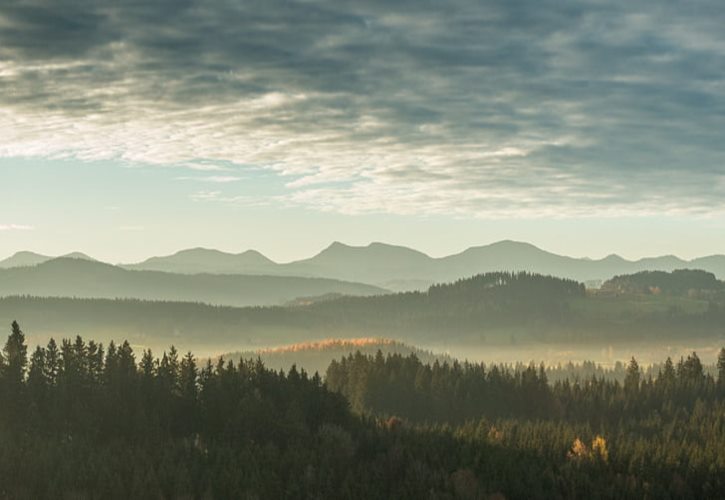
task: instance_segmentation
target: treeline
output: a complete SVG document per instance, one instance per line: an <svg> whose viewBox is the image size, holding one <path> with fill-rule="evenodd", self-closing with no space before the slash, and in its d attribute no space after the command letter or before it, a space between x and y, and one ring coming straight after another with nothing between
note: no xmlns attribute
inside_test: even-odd
<svg viewBox="0 0 725 500"><path fill-rule="evenodd" d="M395 340L380 338L354 338L352 339L328 339L320 341L307 342L254 351L239 351L222 354L223 358L228 360L255 359L261 359L265 366L277 370L288 370L293 366L304 369L311 373L315 372L324 373L332 361L353 352L360 352L364 354L374 354L379 351L408 355L413 353L424 362L442 361L446 360L452 361L451 357L445 354L438 354L409 345Z"/></svg>
<svg viewBox="0 0 725 500"><path fill-rule="evenodd" d="M318 377L293 368L285 373L266 369L260 361L219 362L198 367L192 354L181 356L172 348L156 358L147 350L137 358L128 343L103 345L81 339L52 341L29 354L20 325L14 323L0 359L0 498L456 498L640 498L644 497L721 498L725 492L723 442L725 419L721 385L703 374L694 356L673 369L671 386L659 381L640 381L634 366L624 387L603 383L550 387L535 367L512 382L502 370L498 387L516 394L495 411L484 405L474 419L458 427L456 415L446 415L442 409L413 407L420 414L406 415L406 406L394 407L386 395L377 411L406 417L375 418L350 412L347 400ZM420 373L421 365L414 357L392 356L388 358L352 357L344 372L379 366L399 398L406 401L409 374ZM498 379L480 367L440 364L440 386L431 375L430 386L460 396L462 383L449 384L462 372L488 390L477 395L496 409L498 396L487 388ZM670 395L661 415L646 412L655 386ZM592 413L607 403L623 410L616 426L610 413L599 424ZM360 376L356 380L366 394L389 390ZM558 401L570 401L564 420L556 420ZM542 402L545 412L529 402L529 397ZM412 424L412 420L439 421L431 424ZM628 403L618 407L620 397Z"/></svg>
<svg viewBox="0 0 725 500"><path fill-rule="evenodd" d="M634 357L627 367L623 381L595 376L578 380L563 379L550 384L547 375L549 367L531 364L523 369L502 365L487 366L482 363L438 362L424 363L415 355L388 354L364 355L358 352L331 363L325 376L329 388L344 395L356 412L401 417L412 421L459 423L481 417L545 418L559 420L585 420L589 422L614 422L624 413L638 417L648 415L654 411L666 416L679 409L693 407L699 401L708 402L725 400L725 347L719 354L717 378L706 372L696 352L674 364L669 357L655 377L645 377Z"/></svg>

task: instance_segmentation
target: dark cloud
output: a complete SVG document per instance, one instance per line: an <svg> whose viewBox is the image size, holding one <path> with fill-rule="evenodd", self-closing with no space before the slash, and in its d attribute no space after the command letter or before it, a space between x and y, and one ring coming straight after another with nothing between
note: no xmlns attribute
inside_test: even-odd
<svg viewBox="0 0 725 500"><path fill-rule="evenodd" d="M288 201L344 211L446 211L476 215L597 213L720 212L725 208L725 11L720 1L558 1L550 0L350 2L335 0L290 1L174 0L159 1L7 0L0 5L0 119L6 138L0 140L0 154L118 158L141 163L198 165L202 161L261 166L293 177Z"/></svg>

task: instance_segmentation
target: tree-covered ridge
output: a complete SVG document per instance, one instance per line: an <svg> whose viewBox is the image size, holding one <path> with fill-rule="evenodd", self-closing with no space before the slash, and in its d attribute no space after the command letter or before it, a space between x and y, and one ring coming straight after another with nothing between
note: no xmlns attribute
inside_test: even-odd
<svg viewBox="0 0 725 500"><path fill-rule="evenodd" d="M428 295L434 299L453 296L463 296L475 299L483 297L516 299L521 301L525 301L547 297L565 298L570 297L580 297L585 295L585 288L583 284L573 280L527 272L488 272L450 283L432 285L428 290Z"/></svg>
<svg viewBox="0 0 725 500"><path fill-rule="evenodd" d="M606 347L611 342L644 341L658 343L690 343L694 340L720 338L725 320L725 296L721 294L702 296L675 296L664 294L620 294L590 293L563 297L543 292L525 301L509 295L506 288L498 287L493 290L483 288L480 294L467 295L444 292L440 295L417 292L362 298L346 298L300 307L223 307L187 302L59 298L17 296L0 298L0 323L8 323L17 318L34 336L32 340L46 342L49 337L82 335L107 342L115 338L127 338L132 345L149 346L159 351L174 343L187 349L226 352L240 347L257 348L327 337L392 336L411 344L432 344L441 339L449 343L480 345L523 343L582 345L597 342Z"/></svg>
<svg viewBox="0 0 725 500"><path fill-rule="evenodd" d="M316 304L308 308L311 314L333 317L344 326L354 322L367 328L377 329L385 327L399 329L415 328L420 332L443 328L449 333L472 332L480 333L482 327L495 327L515 323L523 325L533 321L560 321L569 311L568 300L585 299L585 285L570 280L524 272L492 272L477 275L451 283L432 285L426 292L410 292L379 296L363 297L344 297L334 301Z"/></svg>
<svg viewBox="0 0 725 500"><path fill-rule="evenodd" d="M681 269L670 272L656 271L644 271L629 275L622 275L616 276L602 284L601 290L606 292L655 294L682 295L688 294L692 296L703 295L711 295L725 290L725 282L718 280L713 273L700 270Z"/></svg>
<svg viewBox="0 0 725 500"><path fill-rule="evenodd" d="M440 338L452 343L477 345L524 342L580 344L598 342L645 340L654 342L693 341L693 333L700 339L720 338L725 317L725 292L672 295L668 293L585 293L583 285L572 281L526 273L487 273L453 283L432 286L427 292L411 292L368 297L346 297L294 307L224 307L185 302L54 298L18 296L0 298L0 323L18 319L37 334L58 336L79 334L106 341L122 336L133 344L161 350L173 342L195 350L212 347L217 352L230 351L238 346L263 347L325 337L392 336L411 344L431 344Z"/></svg>
<svg viewBox="0 0 725 500"><path fill-rule="evenodd" d="M666 369L656 381L640 380L639 368L632 362L625 385L594 381L549 387L536 366L515 376L474 365L423 365L413 356L352 356L342 372L364 371L356 380L366 394L373 394L385 415L393 408L385 392L393 391L404 402L410 398L406 388L412 375L433 403L446 396L454 405L463 400L482 409L461 426L438 406L414 408L420 413L403 420L371 418L352 414L344 397L331 390L335 375L327 383L294 368L285 373L268 370L259 361L223 362L197 367L193 355L180 356L172 347L159 358L146 351L138 359L127 343L105 347L79 338L50 343L28 355L23 332L15 322L0 358L0 497L7 498L478 498L625 498L662 497L721 498L724 492L725 350L720 355L718 382L703 373L696 355ZM553 419L563 402L569 403L563 419ZM393 409L403 417L408 410L406 404ZM413 420L439 421L435 425L413 424ZM426 370L431 376L428 390Z"/></svg>
<svg viewBox="0 0 725 500"><path fill-rule="evenodd" d="M379 351L386 353L395 353L407 355L414 353L417 357L425 362L452 360L446 354L436 354L393 339L363 337L347 339L329 339L284 345L272 348L268 348L249 351L239 351L222 354L223 358L229 360L252 359L261 359L265 366L277 370L288 370L293 366L306 369L310 373L317 372L324 373L332 361L352 353L374 354Z"/></svg>

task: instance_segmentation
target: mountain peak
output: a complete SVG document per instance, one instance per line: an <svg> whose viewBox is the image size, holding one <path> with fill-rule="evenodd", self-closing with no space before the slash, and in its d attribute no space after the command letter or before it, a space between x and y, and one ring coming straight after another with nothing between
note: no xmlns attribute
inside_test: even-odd
<svg viewBox="0 0 725 500"><path fill-rule="evenodd" d="M489 244L488 247L496 247L503 248L507 247L524 248L530 249L541 250L537 247L531 243L508 239L500 240L500 241Z"/></svg>
<svg viewBox="0 0 725 500"><path fill-rule="evenodd" d="M625 259L617 254L612 253L603 258L602 260L608 262L612 262L616 261L617 262L621 262L625 261Z"/></svg>
<svg viewBox="0 0 725 500"><path fill-rule="evenodd" d="M525 252L532 253L537 252L543 254L547 254L550 252L547 252L530 243L511 240L502 240L486 245L476 246L470 247L457 255L471 255L494 252L497 254L503 252L508 253L513 252L518 253Z"/></svg>
<svg viewBox="0 0 725 500"><path fill-rule="evenodd" d="M183 249L178 251L170 256L168 257L204 257L225 256L229 256L233 255L216 249L207 248L203 247L193 247L195 248Z"/></svg>
<svg viewBox="0 0 725 500"><path fill-rule="evenodd" d="M92 261L96 261L97 260L93 258L84 253L75 251L77 252L73 252L60 256L62 258L76 259Z"/></svg>
<svg viewBox="0 0 725 500"><path fill-rule="evenodd" d="M200 247L196 247L178 251L172 255L157 257L152 257L140 263L123 266L128 269L141 270L151 270L189 274L207 273L216 274L265 274L270 272L270 268L276 264L256 250L250 250L237 254L226 252L220 250Z"/></svg>
<svg viewBox="0 0 725 500"><path fill-rule="evenodd" d="M37 265L50 259L51 257L28 251L19 251L9 257L0 261L0 268L24 267Z"/></svg>
<svg viewBox="0 0 725 500"><path fill-rule="evenodd" d="M427 255L417 250L404 246L397 245L376 241L371 242L364 246L349 245L339 241L335 241L312 259L331 255L338 256L353 254L359 257L368 256L372 258L399 257L423 258L430 259Z"/></svg>
<svg viewBox="0 0 725 500"><path fill-rule="evenodd" d="M327 247L327 250L334 249L345 249L352 248L351 246L343 243L339 241L335 240Z"/></svg>

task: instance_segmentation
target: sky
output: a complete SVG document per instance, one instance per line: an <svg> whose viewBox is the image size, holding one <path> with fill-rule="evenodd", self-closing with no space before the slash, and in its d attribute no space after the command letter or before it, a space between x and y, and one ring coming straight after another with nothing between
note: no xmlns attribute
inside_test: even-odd
<svg viewBox="0 0 725 500"><path fill-rule="evenodd" d="M337 240L356 245L379 241L412 246L437 257L503 239L523 240L565 255L601 257L614 252L629 258L672 253L685 258L725 252L725 8L720 1L583 0L320 1L144 0L8 0L0 4L0 258L22 249L55 255L78 250L111 262L129 262L198 245L239 252L252 247L281 262L309 256Z"/></svg>

